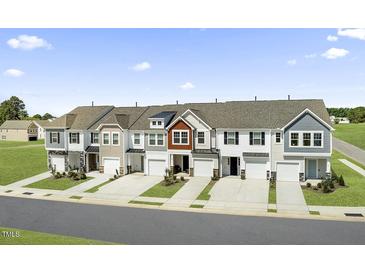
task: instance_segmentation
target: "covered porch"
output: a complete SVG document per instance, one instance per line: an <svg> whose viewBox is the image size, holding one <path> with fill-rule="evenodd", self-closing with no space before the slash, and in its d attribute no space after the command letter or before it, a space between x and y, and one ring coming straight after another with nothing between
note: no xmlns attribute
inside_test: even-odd
<svg viewBox="0 0 365 274"><path fill-rule="evenodd" d="M99 170L99 147L97 146L90 146L88 147L87 147L85 156L86 162L86 171L89 172Z"/></svg>
<svg viewBox="0 0 365 274"><path fill-rule="evenodd" d="M145 151L142 149L130 149L126 152L127 158L127 173L130 174L136 172L144 172L145 160Z"/></svg>
<svg viewBox="0 0 365 274"><path fill-rule="evenodd" d="M305 158L304 162L305 166L305 179L308 180L319 179L323 179L328 178L331 174L331 163L330 158L316 158L308 157L310 158Z"/></svg>
<svg viewBox="0 0 365 274"><path fill-rule="evenodd" d="M183 154L171 154L170 157L170 165L171 169L173 172L173 174L178 174L182 176L189 176L190 174L190 167L191 169L190 161L191 155Z"/></svg>

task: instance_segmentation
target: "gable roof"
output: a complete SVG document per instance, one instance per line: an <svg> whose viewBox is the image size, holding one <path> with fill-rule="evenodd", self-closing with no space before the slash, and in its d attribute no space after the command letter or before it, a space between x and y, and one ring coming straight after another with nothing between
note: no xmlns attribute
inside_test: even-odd
<svg viewBox="0 0 365 274"><path fill-rule="evenodd" d="M34 123L39 126L43 128L44 128L50 125L53 121L45 120L35 120Z"/></svg>
<svg viewBox="0 0 365 274"><path fill-rule="evenodd" d="M33 121L29 120L6 120L0 127L2 129L24 129L24 130L28 129L31 124L33 124Z"/></svg>

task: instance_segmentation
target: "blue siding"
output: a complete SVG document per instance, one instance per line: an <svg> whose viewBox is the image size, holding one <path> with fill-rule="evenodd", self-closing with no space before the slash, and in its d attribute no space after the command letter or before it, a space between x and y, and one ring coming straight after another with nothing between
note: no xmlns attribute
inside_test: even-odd
<svg viewBox="0 0 365 274"><path fill-rule="evenodd" d="M65 144L64 143L65 139L64 134L65 134L65 130L63 129L46 129L46 133L45 138L46 148L63 149L65 148ZM59 132L60 134L60 138L59 143L50 143L50 133L53 132Z"/></svg>
<svg viewBox="0 0 365 274"><path fill-rule="evenodd" d="M304 153L302 152L313 153L330 153L331 131L310 114L307 113L302 116L298 118L299 119L285 129L284 136L284 152L297 152ZM323 131L323 148L303 147L289 147L289 131L306 131L304 130L313 131Z"/></svg>

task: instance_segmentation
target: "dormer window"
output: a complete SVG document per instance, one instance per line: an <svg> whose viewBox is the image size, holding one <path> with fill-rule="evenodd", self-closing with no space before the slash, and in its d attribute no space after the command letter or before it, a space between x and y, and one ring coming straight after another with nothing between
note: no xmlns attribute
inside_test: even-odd
<svg viewBox="0 0 365 274"><path fill-rule="evenodd" d="M152 121L151 119L150 126L152 128L163 128L164 126L163 120L159 119L153 119Z"/></svg>
<svg viewBox="0 0 365 274"><path fill-rule="evenodd" d="M161 121L157 121L157 125L161 126L162 124L162 122Z"/></svg>
<svg viewBox="0 0 365 274"><path fill-rule="evenodd" d="M152 125L155 126L157 122L156 121L152 121Z"/></svg>

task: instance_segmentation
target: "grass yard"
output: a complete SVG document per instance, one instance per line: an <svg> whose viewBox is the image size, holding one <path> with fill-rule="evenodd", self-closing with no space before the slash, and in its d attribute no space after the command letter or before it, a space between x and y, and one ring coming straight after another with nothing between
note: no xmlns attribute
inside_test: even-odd
<svg viewBox="0 0 365 274"><path fill-rule="evenodd" d="M170 198L188 181L181 181L179 180L178 182L172 185L167 186L163 185L163 181L161 182L149 189L140 196L149 197L155 197L166 198Z"/></svg>
<svg viewBox="0 0 365 274"><path fill-rule="evenodd" d="M189 208L204 208L204 205L193 204L189 206L191 207Z"/></svg>
<svg viewBox="0 0 365 274"><path fill-rule="evenodd" d="M101 187L115 180L110 179L109 180L98 185L83 192L90 193L94 193L98 191Z"/></svg>
<svg viewBox="0 0 365 274"><path fill-rule="evenodd" d="M26 146L37 145L44 144L44 140L39 140L35 141L0 141L0 149L3 148Z"/></svg>
<svg viewBox="0 0 365 274"><path fill-rule="evenodd" d="M354 145L364 150L365 150L365 123L360 123L358 124L338 124L334 126L336 130L333 132L335 137L342 140Z"/></svg>
<svg viewBox="0 0 365 274"><path fill-rule="evenodd" d="M197 200L208 200L210 199L210 195L209 193L212 188L216 182L212 180L203 190L199 195L197 198Z"/></svg>
<svg viewBox="0 0 365 274"><path fill-rule="evenodd" d="M269 204L276 204L276 188L269 187Z"/></svg>
<svg viewBox="0 0 365 274"><path fill-rule="evenodd" d="M82 180L75 181L69 178L64 178L54 179L53 177L49 177L40 181L27 185L24 187L31 188L44 189L61 190L65 190L85 182L93 178L94 177L87 177L86 179Z"/></svg>
<svg viewBox="0 0 365 274"><path fill-rule="evenodd" d="M30 230L24 230L9 228L0 227L0 245L109 245L114 243L100 241L87 239L61 235L45 233L29 231ZM9 237L9 233L8 232L12 233L13 237Z"/></svg>
<svg viewBox="0 0 365 274"><path fill-rule="evenodd" d="M338 159L349 159L349 158L336 151L333 151L332 158L332 169L336 172L338 176L342 175L346 184L349 187L342 187L335 190L334 192L325 194L321 192L316 192L312 190L308 189L303 189L303 193L305 198L308 205L338 206L365 206L365 177L356 172L339 161ZM354 163L360 165L352 160L350 160Z"/></svg>
<svg viewBox="0 0 365 274"><path fill-rule="evenodd" d="M138 204L151 205L160 206L164 204L159 202L155 202L139 201L132 201L134 200L128 202L131 204Z"/></svg>
<svg viewBox="0 0 365 274"><path fill-rule="evenodd" d="M7 185L15 182L44 172L48 170L47 165L47 155L44 146L32 146L37 142L41 143L40 141L24 142L0 141L0 185Z"/></svg>

